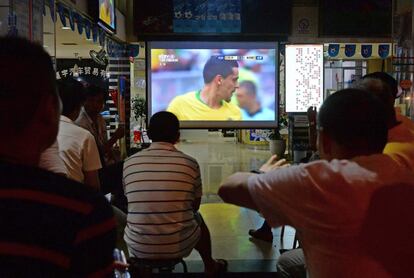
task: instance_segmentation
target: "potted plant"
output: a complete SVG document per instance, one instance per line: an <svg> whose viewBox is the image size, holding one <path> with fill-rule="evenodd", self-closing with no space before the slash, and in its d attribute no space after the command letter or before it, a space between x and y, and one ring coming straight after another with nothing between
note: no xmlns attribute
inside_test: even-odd
<svg viewBox="0 0 414 278"><path fill-rule="evenodd" d="M136 121L139 121L139 128L142 129L143 127L143 123L145 122L146 116L146 102L145 98L138 96L137 96L132 99L132 109L134 113L134 117Z"/></svg>
<svg viewBox="0 0 414 278"><path fill-rule="evenodd" d="M286 142L285 138L281 135L280 130L285 131L287 134L288 120L288 114L285 112L281 112L279 116L279 123L277 128L271 130L269 134L268 133L268 138L270 151L272 155L276 154L277 155L279 159L283 158L286 150Z"/></svg>
<svg viewBox="0 0 414 278"><path fill-rule="evenodd" d="M146 99L140 96L137 96L132 99L132 106L131 108L134 114L134 118L137 123L138 123L137 127L135 127L133 131L134 135L134 137L133 141L137 143L138 144L138 148L131 148L130 152L135 152L139 150L148 146L149 144L148 139L145 143L145 138L146 134L145 127L144 127L147 114L146 111Z"/></svg>
<svg viewBox="0 0 414 278"><path fill-rule="evenodd" d="M271 131L268 136L269 145L270 151L272 155L276 154L279 159L283 158L286 148L286 143L285 139L281 136L280 132L279 127L272 130Z"/></svg>
<svg viewBox="0 0 414 278"><path fill-rule="evenodd" d="M298 142L300 143L295 143L293 146L293 162L296 163L300 163L302 160L303 159L307 157L307 152L309 148L309 144L308 144L304 142Z"/></svg>

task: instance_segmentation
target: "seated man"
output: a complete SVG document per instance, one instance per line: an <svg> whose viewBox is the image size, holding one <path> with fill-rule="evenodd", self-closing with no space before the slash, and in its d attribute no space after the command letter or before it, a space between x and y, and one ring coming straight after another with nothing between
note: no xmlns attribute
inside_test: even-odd
<svg viewBox="0 0 414 278"><path fill-rule="evenodd" d="M76 125L73 121L77 119L85 98L83 85L79 82L73 79L69 79L64 81L58 80L58 91L62 104L62 114L60 117L60 125L58 134L59 154L66 166L69 178L85 184L99 191L100 185L98 171L101 167L101 163L97 146L93 135L87 130Z"/></svg>
<svg viewBox="0 0 414 278"><path fill-rule="evenodd" d="M110 205L104 197L83 185L57 174L40 169L38 165L41 153L55 142L59 124L59 99L56 92L55 75L51 59L41 46L19 38L0 38L0 119L4 131L0 137L0 225L0 277L85 277L90 276L111 277L113 270L112 266L113 260L112 256L115 245L115 223Z"/></svg>
<svg viewBox="0 0 414 278"><path fill-rule="evenodd" d="M388 132L387 144L382 152L388 155L402 167L409 169L414 170L414 123L409 119L396 113L394 107L394 102L398 95L398 82L388 74L383 72L375 72L366 75L359 81L354 84L353 87L369 91L376 95L380 101L384 104L384 109L383 113L386 117ZM299 248L282 254L277 263L277 268L282 277L306 277L306 271L304 267L306 265L303 250Z"/></svg>
<svg viewBox="0 0 414 278"><path fill-rule="evenodd" d="M165 259L182 258L189 255L194 247L199 252L203 260L206 274L212 277L226 270L227 262L223 260L213 260L211 252L211 246L210 233L199 212L202 193L202 186L199 165L195 159L177 150L173 145L179 141L179 122L176 116L169 112L159 112L151 116L148 133L153 142L150 147L137 153L129 158L124 162L124 190L128 200L128 206L127 225L124 238L128 246L130 256L142 259Z"/></svg>
<svg viewBox="0 0 414 278"><path fill-rule="evenodd" d="M385 269L369 254L361 251L362 247L358 238L372 194L379 188L400 183L404 183L414 187L414 174L401 166L388 156L381 153L387 141L387 123L383 104L369 92L353 89L346 89L337 92L326 99L319 112L318 149L322 160L275 170L264 174L236 173L225 180L219 190L219 194L224 201L260 211L271 226L289 225L295 228L305 254L308 272L311 277L334 277L338 274L343 277L390 277Z"/></svg>

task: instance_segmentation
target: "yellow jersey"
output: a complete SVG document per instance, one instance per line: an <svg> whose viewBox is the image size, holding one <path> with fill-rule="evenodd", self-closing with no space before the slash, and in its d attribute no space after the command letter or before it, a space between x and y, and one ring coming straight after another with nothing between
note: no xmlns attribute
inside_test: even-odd
<svg viewBox="0 0 414 278"><path fill-rule="evenodd" d="M174 113L180 121L201 121L205 120L216 121L239 121L242 119L241 110L237 105L223 101L221 107L217 109L213 109L204 103L202 101L200 97L200 91L194 91L178 96L173 99L168 106L167 111Z"/></svg>
<svg viewBox="0 0 414 278"><path fill-rule="evenodd" d="M383 153L387 154L401 165L401 166L406 167L414 171L414 122L410 120L410 119L399 114L397 114L397 120L400 124L389 130L388 138L388 142L385 147Z"/></svg>

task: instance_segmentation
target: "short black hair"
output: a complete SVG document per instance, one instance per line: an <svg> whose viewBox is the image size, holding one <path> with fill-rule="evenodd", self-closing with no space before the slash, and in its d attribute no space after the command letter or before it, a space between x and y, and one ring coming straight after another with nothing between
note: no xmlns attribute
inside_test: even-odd
<svg viewBox="0 0 414 278"><path fill-rule="evenodd" d="M359 89L365 90L370 92L374 94L384 105L385 109L383 113L386 115L389 126L390 128L396 121L396 116L394 106L394 96L391 89L389 85L381 79L368 77L369 78L364 78L358 81L353 87Z"/></svg>
<svg viewBox="0 0 414 278"><path fill-rule="evenodd" d="M179 121L177 117L173 113L165 111L161 111L154 114L151 118L149 124L149 128L148 133L153 142L164 142L175 143L178 138L179 132Z"/></svg>
<svg viewBox="0 0 414 278"><path fill-rule="evenodd" d="M56 101L56 109L58 106L58 98L56 92L56 76L50 56L41 45L34 43L22 38L12 37L0 37L0 120L3 130L11 130L18 133L30 125L32 115L41 108L46 97L51 96L55 97Z"/></svg>
<svg viewBox="0 0 414 278"><path fill-rule="evenodd" d="M206 63L204 67L203 72L204 83L207 84L211 82L215 77L215 76L220 75L224 78L228 77L229 75L233 73L233 68L238 68L239 66L236 60L229 60L219 59L218 56L212 56Z"/></svg>
<svg viewBox="0 0 414 278"><path fill-rule="evenodd" d="M387 141L387 120L384 114L385 106L374 94L363 90L355 89L345 89L337 92L327 98L321 107L318 116L318 124L336 143L346 148L355 152L367 153L381 153Z"/></svg>
<svg viewBox="0 0 414 278"><path fill-rule="evenodd" d="M57 86L59 95L62 102L62 115L67 116L73 112L81 108L85 100L85 90L83 86L80 82L70 78L71 79L59 80L57 82Z"/></svg>
<svg viewBox="0 0 414 278"><path fill-rule="evenodd" d="M94 97L100 95L102 95L104 100L104 102L107 98L108 94L107 90L103 88L96 85L91 84L87 86L86 87L85 94L87 99L89 97Z"/></svg>
<svg viewBox="0 0 414 278"><path fill-rule="evenodd" d="M394 78L390 75L384 72L372 72L374 73L370 73L363 76L362 79L376 79L380 80L389 86L390 90L390 92L394 98L397 98L398 94L398 83L395 78Z"/></svg>
<svg viewBox="0 0 414 278"><path fill-rule="evenodd" d="M256 96L257 92L257 88L256 84L252 81L248 80L246 80L239 83L239 88L243 87L244 89L245 87L249 95L252 95Z"/></svg>

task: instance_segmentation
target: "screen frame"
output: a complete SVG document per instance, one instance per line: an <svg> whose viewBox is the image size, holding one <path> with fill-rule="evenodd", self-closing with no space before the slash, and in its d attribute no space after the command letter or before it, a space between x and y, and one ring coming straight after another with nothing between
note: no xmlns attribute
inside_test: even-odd
<svg viewBox="0 0 414 278"><path fill-rule="evenodd" d="M288 68L287 56L286 51L288 46L322 46L322 84L321 88L322 92L322 101L320 105L316 107L318 112L321 105L322 105L325 98L325 69L324 60L325 62L324 53L324 44L320 43L290 43L284 45L285 53L285 94L284 98L285 108L286 113L293 114L302 114L307 112L307 108L303 111L292 111L288 110L287 99L288 92L287 87L287 77L286 79L287 73L287 66Z"/></svg>
<svg viewBox="0 0 414 278"><path fill-rule="evenodd" d="M269 121L180 121L180 129L217 129L221 128L230 129L240 129L263 128L276 128L279 126L280 94L280 75L279 71L280 65L280 61L279 57L280 53L280 41L269 41L265 40L261 41L231 40L233 41L213 40L201 40L195 39L190 41L178 40L174 41L168 40L153 40L145 42L146 72L145 70L146 86L147 114L146 120L148 127L150 118L152 115L152 97L150 93L151 89L151 45L154 43L162 43L169 44L173 43L178 45L183 44L208 44L214 46L214 44L226 44L228 45L244 43L249 44L264 44L275 43L275 78L277 82L275 82L275 120Z"/></svg>
<svg viewBox="0 0 414 278"><path fill-rule="evenodd" d="M116 2L117 1L113 0L114 20L114 27L111 26L105 22L100 18L100 1L98 0L96 6L97 4L97 17L96 15L98 25L103 28L108 32L112 34L115 34L117 29L117 25L116 18L117 20L116 11Z"/></svg>

